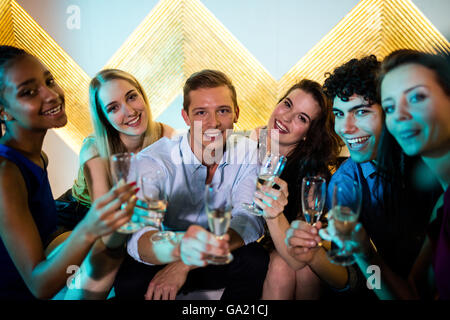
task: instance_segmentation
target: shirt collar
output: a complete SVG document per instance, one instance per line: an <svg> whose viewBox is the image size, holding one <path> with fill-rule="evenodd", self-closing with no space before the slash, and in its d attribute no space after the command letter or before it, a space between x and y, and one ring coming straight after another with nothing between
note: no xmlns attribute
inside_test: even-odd
<svg viewBox="0 0 450 320"><path fill-rule="evenodd" d="M368 178L373 178L376 172L376 167L372 161L366 161L368 162L360 163L361 167L364 177L367 181Z"/></svg>

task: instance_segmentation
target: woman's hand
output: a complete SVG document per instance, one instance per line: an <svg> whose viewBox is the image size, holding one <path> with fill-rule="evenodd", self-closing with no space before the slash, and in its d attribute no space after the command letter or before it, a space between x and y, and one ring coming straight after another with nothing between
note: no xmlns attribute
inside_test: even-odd
<svg viewBox="0 0 450 320"><path fill-rule="evenodd" d="M134 182L118 187L114 187L106 194L95 201L92 205L85 218L80 223L84 229L89 240L93 241L99 237L110 234L118 228L129 221L133 213L133 210L137 200L136 193L140 189L136 187Z"/></svg>
<svg viewBox="0 0 450 320"><path fill-rule="evenodd" d="M283 211L288 202L288 187L286 182L278 177L275 177L274 181L275 183L272 187L264 186L261 187L260 191L256 191L255 196L255 202L263 211L263 216L267 219L272 219L278 217Z"/></svg>

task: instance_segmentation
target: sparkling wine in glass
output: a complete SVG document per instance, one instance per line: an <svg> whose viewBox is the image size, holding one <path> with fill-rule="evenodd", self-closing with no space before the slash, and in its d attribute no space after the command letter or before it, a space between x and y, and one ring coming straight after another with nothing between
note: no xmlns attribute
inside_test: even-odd
<svg viewBox="0 0 450 320"><path fill-rule="evenodd" d="M135 180L129 176L130 168L134 160L135 162L134 154L126 152L111 155L109 161L110 159L110 170L112 178L114 185L119 186L119 187L125 185L129 181ZM117 229L117 232L128 234L133 233L141 228L138 215L133 214L129 222L126 223ZM122 208L126 207L126 203L123 203L121 207Z"/></svg>
<svg viewBox="0 0 450 320"><path fill-rule="evenodd" d="M258 176L256 183L256 187L257 191L260 191L262 186L266 186L273 187L275 183L274 181L275 177L279 177L283 170L287 160L285 156L278 155L272 154L267 154L260 168ZM253 204L245 203L241 206L250 213L254 215L261 216L263 215L263 211L253 200Z"/></svg>
<svg viewBox="0 0 450 320"><path fill-rule="evenodd" d="M217 185L213 184L206 185L205 200L205 208L208 220L209 229L218 239L222 239L227 232L230 225L232 208L231 195L229 192L225 194L219 191ZM228 255L220 256L215 256L211 255L208 259L209 263L218 265L222 264L226 264L232 261L233 257L231 253L226 254Z"/></svg>
<svg viewBox="0 0 450 320"><path fill-rule="evenodd" d="M333 187L332 209L329 218L329 224L331 224L334 230L333 241L336 244L327 253L329 260L334 263L339 265L346 266L353 264L355 261L353 253L357 245L352 239L352 234L358 221L361 208L362 196L360 187L357 181L350 182L337 182Z"/></svg>
<svg viewBox="0 0 450 320"><path fill-rule="evenodd" d="M143 214L140 214L140 221L142 224L157 227L159 231L151 236L151 241L154 242L166 241L174 239L175 233L171 231L163 231L163 222L167 209L168 202L166 193L164 187L164 182L162 174L160 170L156 169L144 174L140 177L142 194L145 200L146 205L146 209Z"/></svg>
<svg viewBox="0 0 450 320"><path fill-rule="evenodd" d="M325 202L326 196L326 181L323 177L317 176L310 177L304 177L302 181L301 193L301 197L303 216L305 220L308 224L313 225L319 220L323 210Z"/></svg>

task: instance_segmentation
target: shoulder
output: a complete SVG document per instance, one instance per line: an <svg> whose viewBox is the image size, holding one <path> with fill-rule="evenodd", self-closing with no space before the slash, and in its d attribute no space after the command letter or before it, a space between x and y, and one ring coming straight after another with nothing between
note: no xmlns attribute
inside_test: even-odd
<svg viewBox="0 0 450 320"><path fill-rule="evenodd" d="M17 165L12 161L0 156L0 188L3 195L9 192L16 193L16 191L24 186L25 181L21 171ZM11 188L12 185L15 188Z"/></svg>
<svg viewBox="0 0 450 320"><path fill-rule="evenodd" d="M161 125L162 129L162 137L172 138L176 133L176 130L174 129L170 126L166 124L162 123L157 123Z"/></svg>
<svg viewBox="0 0 450 320"><path fill-rule="evenodd" d="M95 138L92 134L83 140L82 146L80 152L79 158L80 166L81 166L86 162L91 159L98 156L99 154Z"/></svg>

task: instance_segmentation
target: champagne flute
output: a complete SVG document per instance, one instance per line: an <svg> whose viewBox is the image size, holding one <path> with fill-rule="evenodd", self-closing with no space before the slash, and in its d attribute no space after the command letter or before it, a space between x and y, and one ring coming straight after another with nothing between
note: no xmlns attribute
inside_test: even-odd
<svg viewBox="0 0 450 320"><path fill-rule="evenodd" d="M219 239L222 239L227 232L230 224L232 207L231 196L230 192L224 193L220 193L218 190L218 186L214 184L206 184L205 201L205 210L207 215L209 228L212 233ZM209 263L218 265L230 263L233 259L232 253L228 253L227 255L221 256L217 256L211 255L208 260Z"/></svg>
<svg viewBox="0 0 450 320"><path fill-rule="evenodd" d="M353 264L355 261L353 254L353 249L357 247L357 243L352 240L352 233L358 221L361 208L362 196L360 187L357 181L352 181L351 183L345 182L347 183L337 182L333 188L333 192L331 216L329 218L329 223L334 233L333 238L333 242L338 246L332 246L332 249L327 252L327 255L330 261L338 265L347 266Z"/></svg>
<svg viewBox="0 0 450 320"><path fill-rule="evenodd" d="M323 177L317 176L312 176L310 177L304 177L302 181L301 196L303 216L306 222L311 225L314 225L315 222L319 221L324 207L326 196L326 181Z"/></svg>
<svg viewBox="0 0 450 320"><path fill-rule="evenodd" d="M260 168L256 184L257 191L259 191L262 186L266 186L273 187L275 183L274 181L275 177L279 177L283 170L287 160L285 156L278 155L272 154L267 154ZM247 203L242 204L242 207L250 213L254 215L261 216L263 215L263 210L253 201L251 204Z"/></svg>
<svg viewBox="0 0 450 320"><path fill-rule="evenodd" d="M140 213L140 222L145 225L150 225L158 228L158 232L152 235L151 240L153 242L167 241L174 239L175 233L171 231L163 231L163 220L166 213L168 202L162 179L162 173L159 169L155 169L141 176L140 180L141 184L142 194L146 203L146 210L144 210L145 214Z"/></svg>
<svg viewBox="0 0 450 320"><path fill-rule="evenodd" d="M110 170L112 178L114 185L119 186L125 185L127 181L133 180L129 176L130 167L134 159L134 154L126 152L111 155L109 161L110 159ZM133 233L141 228L139 221L139 216L133 214L129 222L126 223L117 229L117 232L128 234ZM122 208L126 207L126 203L123 203L121 207Z"/></svg>

